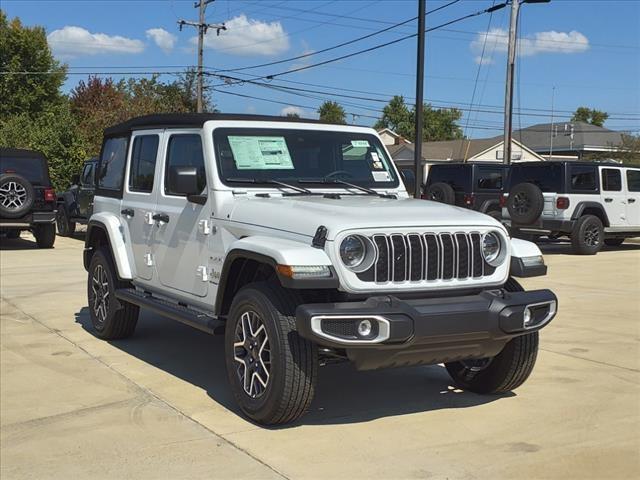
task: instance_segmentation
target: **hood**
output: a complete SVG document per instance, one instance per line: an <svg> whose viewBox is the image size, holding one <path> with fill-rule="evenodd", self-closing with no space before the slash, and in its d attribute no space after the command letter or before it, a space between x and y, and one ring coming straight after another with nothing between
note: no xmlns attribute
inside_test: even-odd
<svg viewBox="0 0 640 480"><path fill-rule="evenodd" d="M382 230L390 228L407 227L439 227L443 226L464 227L494 226L502 228L499 222L488 216L471 210L429 201L410 198L390 199L365 195L344 195L339 199L325 198L321 196L297 196L264 198L252 196L236 199L228 220L269 228L287 231L312 237L320 225L327 227L329 240L333 240L339 232L351 229L378 228Z"/></svg>

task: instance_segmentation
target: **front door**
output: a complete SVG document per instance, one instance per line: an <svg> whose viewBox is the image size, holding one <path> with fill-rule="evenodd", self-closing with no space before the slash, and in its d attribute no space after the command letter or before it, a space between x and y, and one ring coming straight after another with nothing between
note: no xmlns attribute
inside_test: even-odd
<svg viewBox="0 0 640 480"><path fill-rule="evenodd" d="M601 179L601 200L608 218L611 230L623 230L628 224L626 214L627 199L623 187L622 177L623 169L616 167L600 167Z"/></svg>
<svg viewBox="0 0 640 480"><path fill-rule="evenodd" d="M159 181L156 174L156 166L160 153L161 139L163 135L162 131L139 131L132 134L131 140L129 168L123 192L123 198L121 210L121 218L128 226L130 240L136 271L136 277L143 280L151 280L153 275L153 267L152 244L155 231L155 223L152 218L155 210Z"/></svg>
<svg viewBox="0 0 640 480"><path fill-rule="evenodd" d="M204 205L189 202L185 196L177 193L172 184L176 167L196 167L202 194L207 194L207 167L204 161L203 144L200 130L173 130L166 137L166 150L161 181L161 187L158 195L155 216L157 222L156 235L153 246L153 252L160 282L162 286L171 288L187 294L203 297L207 295L210 278L208 246L212 210L210 197Z"/></svg>
<svg viewBox="0 0 640 480"><path fill-rule="evenodd" d="M88 218L91 216L93 208L93 201L95 190L95 162L90 162L85 165L80 180L80 184L78 187L78 215L84 218Z"/></svg>
<svg viewBox="0 0 640 480"><path fill-rule="evenodd" d="M629 226L634 230L640 230L640 168L627 168L626 171L627 199L627 218Z"/></svg>

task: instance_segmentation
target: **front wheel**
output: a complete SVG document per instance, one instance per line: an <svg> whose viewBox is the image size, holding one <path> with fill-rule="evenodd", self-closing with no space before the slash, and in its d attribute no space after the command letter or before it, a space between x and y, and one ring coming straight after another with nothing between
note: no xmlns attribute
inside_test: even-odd
<svg viewBox="0 0 640 480"><path fill-rule="evenodd" d="M534 367L537 357L539 338L538 331L516 337L509 341L498 355L494 357L446 363L445 367L455 383L464 389L477 393L488 394L496 394L505 393L515 389L524 383L530 375ZM505 285L507 291L513 292L525 290L511 277Z"/></svg>
<svg viewBox="0 0 640 480"><path fill-rule="evenodd" d="M236 294L230 309L225 332L225 354L228 377L233 394L241 409L252 420L265 425L283 424L294 421L306 412L313 398L318 368L317 347L311 342L301 337L296 330L295 309L299 302L293 293L281 287L265 283L254 283L244 287Z"/></svg>
<svg viewBox="0 0 640 480"><path fill-rule="evenodd" d="M63 236L70 236L74 234L76 226L75 222L70 221L66 209L60 205L56 217L56 224L58 235Z"/></svg>

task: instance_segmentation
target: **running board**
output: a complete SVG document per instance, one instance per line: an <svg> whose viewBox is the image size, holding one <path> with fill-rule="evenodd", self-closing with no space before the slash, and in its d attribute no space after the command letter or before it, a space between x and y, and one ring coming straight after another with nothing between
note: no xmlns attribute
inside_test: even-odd
<svg viewBox="0 0 640 480"><path fill-rule="evenodd" d="M219 335L224 333L225 324L226 323L214 317L194 310L153 296L152 294L139 291L132 288L117 289L115 295L118 300L136 305L158 314L172 319L213 335Z"/></svg>

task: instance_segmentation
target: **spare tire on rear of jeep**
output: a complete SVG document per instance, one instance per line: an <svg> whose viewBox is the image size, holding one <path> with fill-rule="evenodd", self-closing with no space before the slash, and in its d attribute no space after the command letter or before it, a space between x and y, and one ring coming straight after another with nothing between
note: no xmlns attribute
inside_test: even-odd
<svg viewBox="0 0 640 480"><path fill-rule="evenodd" d="M520 183L512 188L507 199L507 208L512 221L519 224L533 224L540 216L544 207L544 198L542 192L539 187L531 183Z"/></svg>
<svg viewBox="0 0 640 480"><path fill-rule="evenodd" d="M455 204L455 193L453 189L449 184L442 182L437 182L427 188L426 195L426 199L452 205Z"/></svg>
<svg viewBox="0 0 640 480"><path fill-rule="evenodd" d="M23 216L29 212L33 205L35 196L33 186L27 179L20 175L11 173L13 174L4 174L0 175L0 215L5 218L18 218Z"/></svg>

